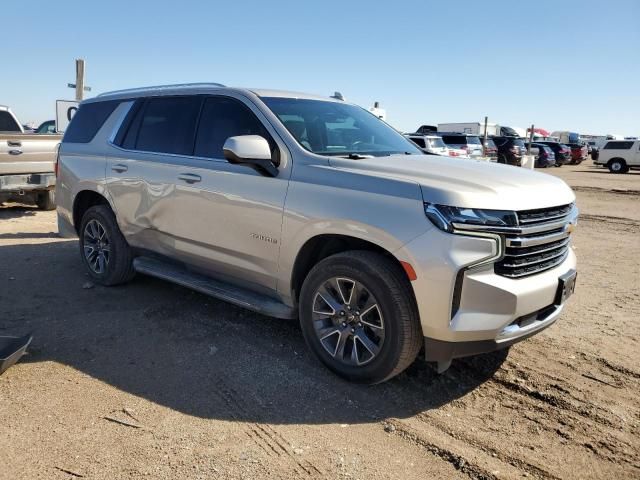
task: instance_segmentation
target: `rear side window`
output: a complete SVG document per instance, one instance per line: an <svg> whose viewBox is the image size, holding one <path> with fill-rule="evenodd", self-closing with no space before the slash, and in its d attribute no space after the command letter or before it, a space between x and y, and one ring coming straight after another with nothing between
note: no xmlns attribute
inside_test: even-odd
<svg viewBox="0 0 640 480"><path fill-rule="evenodd" d="M133 143L135 150L186 155L191 155L193 150L195 130L201 104L203 98L191 96L192 97L162 97L152 98L147 101L141 114L138 125L133 125L129 133L125 139L125 143L130 148ZM136 138L134 143L133 134Z"/></svg>
<svg viewBox="0 0 640 480"><path fill-rule="evenodd" d="M632 146L634 142L632 141L610 141L605 145L604 149L611 150L609 149L622 150L626 150L631 149Z"/></svg>
<svg viewBox="0 0 640 480"><path fill-rule="evenodd" d="M106 101L104 102L98 102L82 104L73 117L72 120L67 128L63 138L63 143L90 143L107 119L120 103L120 101Z"/></svg>
<svg viewBox="0 0 640 480"><path fill-rule="evenodd" d="M444 142L448 144L465 144L467 143L466 136L456 135L443 135L442 137Z"/></svg>
<svg viewBox="0 0 640 480"><path fill-rule="evenodd" d="M0 131L5 132L21 132L20 126L18 124L14 119L12 115L7 111L0 111Z"/></svg>
<svg viewBox="0 0 640 480"><path fill-rule="evenodd" d="M420 147L422 148L426 148L425 140L422 138L414 137L410 137L410 140Z"/></svg>
<svg viewBox="0 0 640 480"><path fill-rule="evenodd" d="M203 106L197 133L194 154L200 157L224 159L223 148L224 143L229 137L243 135L259 135L267 139L273 152L275 148L275 144L266 129L257 117L243 104L237 100L226 97L208 97Z"/></svg>

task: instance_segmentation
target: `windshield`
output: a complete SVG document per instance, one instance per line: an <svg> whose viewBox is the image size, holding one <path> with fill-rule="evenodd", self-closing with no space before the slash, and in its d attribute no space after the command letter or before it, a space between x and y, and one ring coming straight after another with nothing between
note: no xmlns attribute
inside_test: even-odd
<svg viewBox="0 0 640 480"><path fill-rule="evenodd" d="M431 148L441 148L446 147L446 145L442 139L443 138L437 137L435 138L431 138L427 139Z"/></svg>
<svg viewBox="0 0 640 480"><path fill-rule="evenodd" d="M263 97L263 101L270 108L300 145L309 151L322 155L340 156L359 155L384 156L395 154L421 154L420 150L411 142L384 122L362 108L352 105L335 102L317 100L271 97Z"/></svg>

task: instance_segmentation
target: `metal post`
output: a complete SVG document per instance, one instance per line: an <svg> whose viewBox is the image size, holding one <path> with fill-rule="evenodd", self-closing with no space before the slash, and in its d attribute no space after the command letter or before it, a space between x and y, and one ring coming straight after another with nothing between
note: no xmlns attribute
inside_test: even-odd
<svg viewBox="0 0 640 480"><path fill-rule="evenodd" d="M488 118L489 117L485 116L484 121L484 126L483 145L483 156L487 157L486 145L488 137L488 131L487 133L488 123Z"/></svg>
<svg viewBox="0 0 640 480"><path fill-rule="evenodd" d="M83 100L85 69L85 61L82 59L76 59L76 100L81 101Z"/></svg>
<svg viewBox="0 0 640 480"><path fill-rule="evenodd" d="M530 129L529 140L527 151L527 155L530 155L531 153L531 145L533 140L534 130L534 125L532 124Z"/></svg>

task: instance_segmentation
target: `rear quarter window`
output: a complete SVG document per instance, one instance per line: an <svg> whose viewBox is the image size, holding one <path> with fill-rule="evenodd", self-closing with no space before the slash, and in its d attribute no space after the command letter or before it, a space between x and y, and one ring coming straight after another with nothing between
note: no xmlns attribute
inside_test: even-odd
<svg viewBox="0 0 640 480"><path fill-rule="evenodd" d="M63 143L90 143L107 119L120 103L120 101L106 101L104 102L96 102L81 105L67 128L63 139Z"/></svg>
<svg viewBox="0 0 640 480"><path fill-rule="evenodd" d="M20 126L16 122L11 114L7 111L0 111L0 131L5 132L21 132Z"/></svg>
<svg viewBox="0 0 640 480"><path fill-rule="evenodd" d="M426 148L426 144L424 139L423 138L415 137L410 137L410 140L417 145L422 148Z"/></svg>
<svg viewBox="0 0 640 480"><path fill-rule="evenodd" d="M605 145L604 149L611 150L626 150L631 149L632 146L634 142L632 141L610 141Z"/></svg>

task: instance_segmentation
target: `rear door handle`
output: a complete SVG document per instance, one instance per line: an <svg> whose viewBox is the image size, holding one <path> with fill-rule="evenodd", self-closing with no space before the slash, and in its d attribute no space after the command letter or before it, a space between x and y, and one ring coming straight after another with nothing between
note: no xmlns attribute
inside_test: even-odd
<svg viewBox="0 0 640 480"><path fill-rule="evenodd" d="M116 172L120 173L125 172L129 169L128 168L126 165L122 164L114 164L116 165L112 165L111 169Z"/></svg>
<svg viewBox="0 0 640 480"><path fill-rule="evenodd" d="M13 149L8 151L8 153L11 155L19 155L23 153L23 151L21 150L16 149Z"/></svg>
<svg viewBox="0 0 640 480"><path fill-rule="evenodd" d="M178 175L178 179L190 184L196 183L201 181L201 176L196 174L187 173L183 173Z"/></svg>

